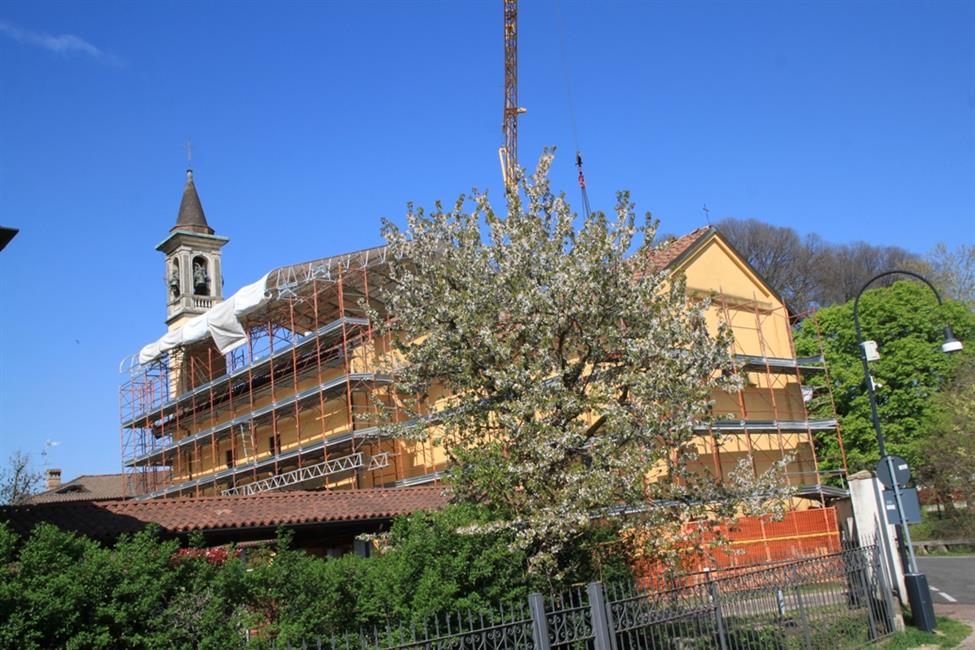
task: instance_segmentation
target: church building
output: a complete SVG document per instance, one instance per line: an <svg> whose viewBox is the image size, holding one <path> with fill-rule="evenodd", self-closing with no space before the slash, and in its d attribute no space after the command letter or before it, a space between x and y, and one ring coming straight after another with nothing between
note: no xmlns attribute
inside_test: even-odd
<svg viewBox="0 0 975 650"><path fill-rule="evenodd" d="M390 376L382 374L380 361L391 343L372 328L363 303L384 314L383 296L388 280L384 246L276 268L225 298L221 273L221 249L229 240L209 226L190 170L174 227L158 247L166 271L166 333L140 350L121 389L122 463L131 492L150 499L185 496L249 495L282 490L325 490L403 487L437 482L446 466L445 454L433 444L387 438L378 425L387 417L396 417ZM814 432L836 430L836 421L809 418L802 378L825 370L821 357L796 359L787 305L713 227L703 227L675 240L650 257L649 264L685 274L689 294L713 297L709 323L728 322L735 333L734 356L747 381L739 392L715 394L716 423L699 427L700 467L721 480L745 457L757 474L782 458L789 458L786 478L797 490L796 508L806 507L832 493L818 470Z"/></svg>

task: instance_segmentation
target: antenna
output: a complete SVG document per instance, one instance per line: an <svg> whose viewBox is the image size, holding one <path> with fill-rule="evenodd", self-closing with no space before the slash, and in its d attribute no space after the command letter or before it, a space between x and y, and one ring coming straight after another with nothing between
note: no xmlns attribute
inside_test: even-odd
<svg viewBox="0 0 975 650"><path fill-rule="evenodd" d="M710 226L711 224L709 216L710 211L706 203L703 207L702 209L705 215L706 223Z"/></svg>
<svg viewBox="0 0 975 650"><path fill-rule="evenodd" d="M47 467L48 463L48 449L58 446L62 443L49 439L45 441L44 446L41 453L43 460L42 466Z"/></svg>

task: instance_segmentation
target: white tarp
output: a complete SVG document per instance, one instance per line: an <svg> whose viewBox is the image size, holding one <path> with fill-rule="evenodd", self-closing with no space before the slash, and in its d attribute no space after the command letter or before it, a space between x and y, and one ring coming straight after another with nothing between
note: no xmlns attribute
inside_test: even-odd
<svg viewBox="0 0 975 650"><path fill-rule="evenodd" d="M144 364L149 362L158 357L162 354L159 343L158 341L147 345L142 348L139 353L138 358L140 364Z"/></svg>
<svg viewBox="0 0 975 650"><path fill-rule="evenodd" d="M182 334L180 343L184 345L201 340L207 335L207 319L208 313L204 313L189 320L181 327Z"/></svg>
<svg viewBox="0 0 975 650"><path fill-rule="evenodd" d="M208 330L216 346L223 354L246 343L247 338L242 326L235 315L234 302L232 298L217 305L207 312L208 320Z"/></svg>
<svg viewBox="0 0 975 650"><path fill-rule="evenodd" d="M158 341L160 348L160 352L163 353L181 344L182 342L182 333L181 329L177 329L166 334Z"/></svg>
<svg viewBox="0 0 975 650"><path fill-rule="evenodd" d="M261 279L249 285L244 286L231 297L231 300L234 304L234 314L238 316L243 316L253 311L258 307L264 304L268 300L267 287L266 287L269 274L265 274Z"/></svg>
<svg viewBox="0 0 975 650"><path fill-rule="evenodd" d="M175 347L201 340L209 334L221 353L226 353L246 343L247 337L239 319L263 305L269 298L266 287L269 274L265 274L261 279L242 288L229 298L213 307L206 312L187 321L183 326L168 332L158 340L143 347L139 354L139 364L145 364L157 358Z"/></svg>

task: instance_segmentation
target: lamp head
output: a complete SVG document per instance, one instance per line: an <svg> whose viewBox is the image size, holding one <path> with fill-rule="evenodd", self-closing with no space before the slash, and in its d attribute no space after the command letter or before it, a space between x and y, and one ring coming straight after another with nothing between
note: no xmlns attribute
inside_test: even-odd
<svg viewBox="0 0 975 650"><path fill-rule="evenodd" d="M941 347L944 353L951 353L960 351L963 349L963 345L954 335L949 325L946 325L944 329L944 342Z"/></svg>

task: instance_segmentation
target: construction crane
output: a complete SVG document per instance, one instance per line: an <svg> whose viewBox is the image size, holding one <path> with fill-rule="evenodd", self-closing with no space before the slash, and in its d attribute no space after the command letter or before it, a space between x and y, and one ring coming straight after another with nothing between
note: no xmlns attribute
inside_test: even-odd
<svg viewBox="0 0 975 650"><path fill-rule="evenodd" d="M499 157L504 184L508 194L517 192L516 170L518 166L517 157L517 123L519 114L526 112L526 109L518 106L517 87L517 0L502 0L504 20L504 72L505 76L503 120L502 129L505 143L499 148Z"/></svg>

